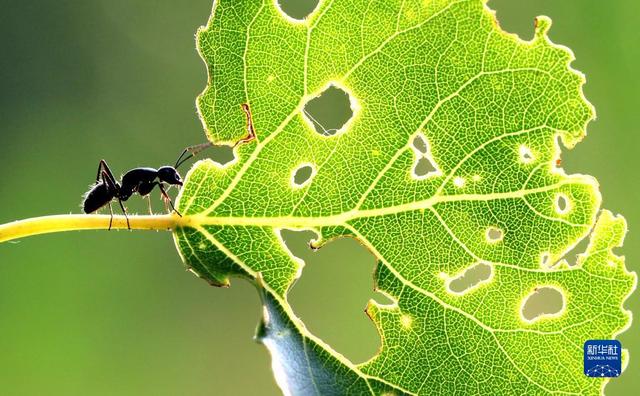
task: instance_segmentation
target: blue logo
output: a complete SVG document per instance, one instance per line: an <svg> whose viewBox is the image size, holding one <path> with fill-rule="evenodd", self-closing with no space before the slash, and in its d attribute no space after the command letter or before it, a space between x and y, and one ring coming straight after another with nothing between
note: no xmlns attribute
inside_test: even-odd
<svg viewBox="0 0 640 396"><path fill-rule="evenodd" d="M587 377L618 377L621 372L621 356L622 350L620 341L615 340L587 340L584 344L584 372Z"/></svg>

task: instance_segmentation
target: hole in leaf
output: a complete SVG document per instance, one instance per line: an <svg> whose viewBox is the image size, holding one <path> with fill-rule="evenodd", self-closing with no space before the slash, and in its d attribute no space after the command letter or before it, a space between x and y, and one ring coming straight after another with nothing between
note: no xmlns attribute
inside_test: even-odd
<svg viewBox="0 0 640 396"><path fill-rule="evenodd" d="M566 214L570 209L571 205L569 200L567 196L563 194L558 194L556 195L555 204L556 212L560 214Z"/></svg>
<svg viewBox="0 0 640 396"><path fill-rule="evenodd" d="M314 175L315 171L314 167L309 164L304 164L295 169L292 175L292 180L295 187L302 187L309 183Z"/></svg>
<svg viewBox="0 0 640 396"><path fill-rule="evenodd" d="M222 166L224 166L230 163L235 159L235 155L232 146L224 145L214 145L207 152L211 159Z"/></svg>
<svg viewBox="0 0 640 396"><path fill-rule="evenodd" d="M554 287L548 286L536 288L533 293L526 297L522 306L521 311L522 316L528 321L534 321L544 316L555 315L561 312L564 306L564 297L561 291Z"/></svg>
<svg viewBox="0 0 640 396"><path fill-rule="evenodd" d="M570 266L574 266L581 262L580 261L586 257L586 253L590 242L590 237L586 236L577 242L575 246L565 253L563 257L559 259L556 263L549 263L549 266L552 267L560 263L564 262Z"/></svg>
<svg viewBox="0 0 640 396"><path fill-rule="evenodd" d="M534 158L533 154L529 148L523 145L522 144L519 148L519 154L521 162L527 164L533 162Z"/></svg>
<svg viewBox="0 0 640 396"><path fill-rule="evenodd" d="M414 167L413 172L417 178L424 178L431 174L436 172L437 170L428 158L422 157L424 158L419 158Z"/></svg>
<svg viewBox="0 0 640 396"><path fill-rule="evenodd" d="M569 263L570 266L577 265L582 259L586 258L587 254L586 253L588 248L591 241L589 236L588 236L581 239L570 252L573 255L573 259Z"/></svg>
<svg viewBox="0 0 640 396"><path fill-rule="evenodd" d="M542 268L548 268L548 267L551 263L549 262L551 258L551 256L549 252L545 252L541 254L540 259L540 263Z"/></svg>
<svg viewBox="0 0 640 396"><path fill-rule="evenodd" d="M299 21L303 20L314 11L318 4L320 0L277 0L276 3L282 12L291 18Z"/></svg>
<svg viewBox="0 0 640 396"><path fill-rule="evenodd" d="M503 232L501 229L494 227L488 227L486 231L486 238L489 243L495 243L501 241L503 238Z"/></svg>
<svg viewBox="0 0 640 396"><path fill-rule="evenodd" d="M482 283L487 281L491 278L492 272L492 267L485 263L477 263L467 269L460 275L449 282L448 287L451 292L459 294L463 294Z"/></svg>
<svg viewBox="0 0 640 396"><path fill-rule="evenodd" d="M353 113L351 101L349 94L342 89L330 84L330 86L318 96L307 102L303 110L304 115L313 126L316 132L324 136L332 136L339 132L352 117Z"/></svg>
<svg viewBox="0 0 640 396"><path fill-rule="evenodd" d="M289 293L289 300L296 313L304 322L310 331L354 362L365 361L375 354L380 345L380 339L375 326L363 311L368 301L372 298L383 303L389 301L383 294L374 292L372 274L376 261L372 254L355 240L351 238L341 238L331 242L316 251L311 250L308 245L310 240L317 238L313 231L297 231L282 229L281 235L286 245L293 255L304 260L306 264L301 276Z"/></svg>
<svg viewBox="0 0 640 396"><path fill-rule="evenodd" d="M425 154L427 154L427 144L423 137L419 134L414 137L414 138L412 143L414 148L420 153Z"/></svg>
<svg viewBox="0 0 640 396"><path fill-rule="evenodd" d="M410 140L411 147L415 155L416 160L411 173L414 179L424 179L430 176L442 175L430 154L428 141L426 139L420 132Z"/></svg>

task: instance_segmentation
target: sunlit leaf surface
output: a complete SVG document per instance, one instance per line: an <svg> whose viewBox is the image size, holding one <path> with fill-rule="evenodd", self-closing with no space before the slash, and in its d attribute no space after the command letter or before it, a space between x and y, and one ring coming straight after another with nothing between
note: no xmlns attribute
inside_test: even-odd
<svg viewBox="0 0 640 396"><path fill-rule="evenodd" d="M534 39L526 42L501 30L492 13L481 0L377 1L324 0L304 21L290 19L270 0L221 0L215 3L209 24L198 32L197 43L209 71L209 84L198 100L198 110L211 142L235 145L236 159L222 167L210 160L199 161L190 172L178 202L185 224L176 230L175 241L185 261L194 273L216 285L227 285L231 277L246 277L258 283L265 307L258 337L271 351L276 379L286 394L599 394L607 381L582 375L582 348L584 340L613 338L631 323L623 302L635 287L635 278L611 249L621 245L626 231L625 220L601 209L597 182L590 176L565 174L559 161L562 148L571 148L582 139L595 111L582 95L583 76L569 67L572 52L548 40L549 18L537 18ZM313 247L343 236L354 237L378 258L375 287L394 301L390 306L371 302L366 311L379 330L383 348L369 361L356 366L306 330L287 302L287 291L302 273L303 263L289 252L281 238L280 229L313 229L319 236ZM331 86L347 94L352 117L343 124L325 131L304 106ZM558 294L558 306L533 316L523 314L523 308L542 289ZM589 247L575 261L573 247L587 237ZM466 271L484 273L480 281L465 285ZM307 176L302 182L295 173L304 167ZM250 120L242 106L248 105Z"/></svg>

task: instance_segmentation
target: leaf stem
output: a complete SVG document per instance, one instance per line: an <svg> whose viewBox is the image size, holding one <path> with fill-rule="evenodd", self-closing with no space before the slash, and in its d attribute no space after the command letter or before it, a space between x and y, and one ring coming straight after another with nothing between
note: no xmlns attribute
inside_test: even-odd
<svg viewBox="0 0 640 396"><path fill-rule="evenodd" d="M0 225L0 243L25 237L42 234L67 231L100 229L105 230L109 229L110 215L96 215L71 214L67 215L56 215L39 217L22 220ZM143 230L170 230L175 228L180 221L180 216L173 215L133 215L129 216L129 222L132 229ZM127 223L124 216L113 216L112 229L127 229Z"/></svg>

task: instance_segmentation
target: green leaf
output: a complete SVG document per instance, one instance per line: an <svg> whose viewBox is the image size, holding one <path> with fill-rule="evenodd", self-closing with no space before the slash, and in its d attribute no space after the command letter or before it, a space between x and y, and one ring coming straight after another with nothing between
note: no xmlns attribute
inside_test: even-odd
<svg viewBox="0 0 640 396"><path fill-rule="evenodd" d="M199 161L188 174L178 205L184 216L175 233L176 244L190 270L215 285L228 285L231 277L245 277L257 283L264 303L264 316L257 336L271 351L276 379L286 394L494 394L601 393L607 380L582 375L582 347L584 340L613 338L628 327L632 317L622 304L635 287L637 278L611 250L621 245L627 228L624 219L603 210L596 180L586 175L566 175L559 163L562 147L571 148L582 139L594 111L582 94L583 76L569 67L573 54L548 40L549 18L538 17L533 40L525 41L500 29L491 10L481 0L377 1L324 0L303 22L286 17L273 0L216 1L209 23L197 33L198 48L209 69L209 84L196 103L210 141L235 146L236 159L224 166L209 160ZM303 263L289 252L280 235L280 229L312 229L320 236L312 245L317 248L335 238L353 236L378 258L375 287L395 302L391 305L369 304L366 311L379 329L383 347L372 360L356 366L308 331L287 302L287 291L301 274ZM329 136L317 133L303 107L331 85L349 93L353 116L342 129ZM543 289L553 289L562 296L561 309L528 321L521 312L528 297ZM465 290L452 290L451 283L481 262L490 272L485 280ZM312 166L311 179L303 186L293 185L293 175L300 166ZM590 243L574 264L565 260L586 237ZM417 161L429 161L430 171L417 174L412 170Z"/></svg>

